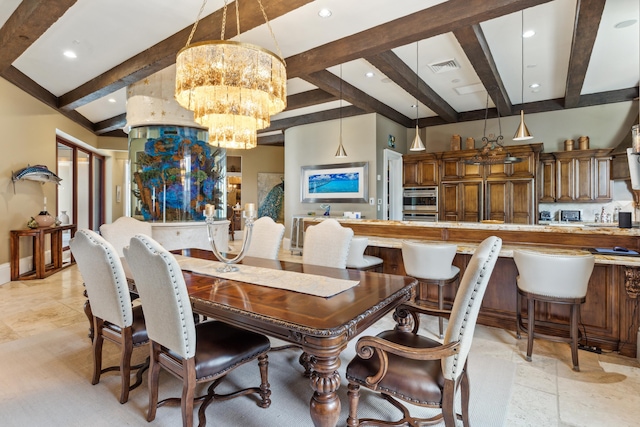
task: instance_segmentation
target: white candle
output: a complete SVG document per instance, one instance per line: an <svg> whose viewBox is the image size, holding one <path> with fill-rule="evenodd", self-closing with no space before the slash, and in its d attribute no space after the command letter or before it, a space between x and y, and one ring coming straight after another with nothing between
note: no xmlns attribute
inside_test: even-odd
<svg viewBox="0 0 640 427"><path fill-rule="evenodd" d="M255 204L253 203L249 203L245 204L245 213L247 217L251 217L255 215Z"/></svg>
<svg viewBox="0 0 640 427"><path fill-rule="evenodd" d="M214 214L215 206L211 204L206 204L205 207L205 216L213 216Z"/></svg>

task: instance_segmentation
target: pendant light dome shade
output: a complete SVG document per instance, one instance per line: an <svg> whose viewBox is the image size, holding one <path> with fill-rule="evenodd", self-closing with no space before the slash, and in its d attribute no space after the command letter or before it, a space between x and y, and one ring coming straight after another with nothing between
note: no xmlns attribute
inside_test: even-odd
<svg viewBox="0 0 640 427"><path fill-rule="evenodd" d="M416 123L416 135L414 139L410 148L410 151L422 151L426 150L426 148L420 137L419 132L418 126Z"/></svg>
<svg viewBox="0 0 640 427"><path fill-rule="evenodd" d="M513 138L513 140L517 141L526 140L532 139L533 137L530 133L524 121L524 114L523 110L521 110L520 121L520 123Z"/></svg>

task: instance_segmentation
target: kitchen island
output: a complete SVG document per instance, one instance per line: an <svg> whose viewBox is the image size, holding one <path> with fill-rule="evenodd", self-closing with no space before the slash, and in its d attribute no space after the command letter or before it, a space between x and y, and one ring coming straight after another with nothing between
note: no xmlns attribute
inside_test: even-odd
<svg viewBox="0 0 640 427"><path fill-rule="evenodd" d="M622 229L605 224L601 226L493 224L457 222L417 222L338 219L342 224L353 229L355 234L369 237L369 246L366 253L384 259L384 273L405 275L400 247L402 240L443 242L458 243L458 253L453 263L463 272L476 246L486 237L495 235L503 239L503 247L484 298L478 321L482 324L515 331L516 317L516 284L517 269L512 257L514 249L521 248L558 253L583 253L590 248L611 248L619 246L640 252L640 228ZM640 293L640 257L626 256L596 255L596 264L590 280L586 300L581 309L582 344L599 347L606 351L617 351L629 357L636 357L639 319L638 300ZM536 309L536 324L558 334L564 334L567 329L569 314L568 307L546 305ZM437 304L437 287L420 287L418 298ZM445 287L445 303L452 303L457 289L453 287ZM322 219L309 217L305 222L305 227Z"/></svg>

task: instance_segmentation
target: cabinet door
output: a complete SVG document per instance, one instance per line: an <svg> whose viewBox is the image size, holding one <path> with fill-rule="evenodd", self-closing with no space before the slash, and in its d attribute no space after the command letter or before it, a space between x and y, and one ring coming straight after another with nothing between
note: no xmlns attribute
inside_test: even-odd
<svg viewBox="0 0 640 427"><path fill-rule="evenodd" d="M438 165L438 161L435 159L426 159L419 162L418 167L418 180L421 185L438 185L439 179L438 181L439 174Z"/></svg>
<svg viewBox="0 0 640 427"><path fill-rule="evenodd" d="M597 201L607 202L612 200L611 187L611 157L600 158L596 157L594 160L594 199Z"/></svg>
<svg viewBox="0 0 640 427"><path fill-rule="evenodd" d="M464 182L460 184L462 188L461 191L462 195L461 212L461 220L467 222L479 222L481 219L481 215L483 207L482 198L482 181L476 181L474 182Z"/></svg>
<svg viewBox="0 0 640 427"><path fill-rule="evenodd" d="M497 220L507 222L511 222L510 214L508 215L510 208L510 190L508 181L491 181L486 183L485 212L482 219Z"/></svg>
<svg viewBox="0 0 640 427"><path fill-rule="evenodd" d="M539 185L538 189L540 197L540 202L554 202L556 198L555 188L556 184L556 161L554 157L541 159L541 169L538 175L538 181Z"/></svg>
<svg viewBox="0 0 640 427"><path fill-rule="evenodd" d="M574 200L583 202L592 201L594 197L594 193L593 186L594 188L593 178L594 160L592 157L582 158L575 158L574 165L575 187L576 191Z"/></svg>
<svg viewBox="0 0 640 427"><path fill-rule="evenodd" d="M459 158L447 158L442 160L442 174L441 179L442 181L451 180L458 180L461 176L461 163Z"/></svg>
<svg viewBox="0 0 640 427"><path fill-rule="evenodd" d="M441 215L440 220L457 222L460 221L460 214L461 210L460 205L460 190L461 188L459 183L444 183L441 185L440 198L440 209Z"/></svg>
<svg viewBox="0 0 640 427"><path fill-rule="evenodd" d="M534 179L524 179L522 180L511 180L509 190L511 203L509 215L510 217L509 222L517 224L535 224L535 213L537 209L534 202Z"/></svg>
<svg viewBox="0 0 640 427"><path fill-rule="evenodd" d="M419 185L418 178L418 160L403 160L403 186L407 187L411 186L415 186Z"/></svg>
<svg viewBox="0 0 640 427"><path fill-rule="evenodd" d="M574 163L576 162L571 158L563 158L556 161L556 201L561 202L569 202L574 200L575 190Z"/></svg>

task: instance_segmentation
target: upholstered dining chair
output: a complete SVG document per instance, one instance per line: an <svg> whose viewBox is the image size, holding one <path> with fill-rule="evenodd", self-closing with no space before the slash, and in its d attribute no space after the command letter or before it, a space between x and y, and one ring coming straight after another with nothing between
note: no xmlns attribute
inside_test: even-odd
<svg viewBox="0 0 640 427"><path fill-rule="evenodd" d="M303 264L309 264L337 268L346 268L347 258L351 241L354 234L351 228L343 227L337 220L329 218L322 221L316 225L310 226L306 229L303 247Z"/></svg>
<svg viewBox="0 0 640 427"><path fill-rule="evenodd" d="M264 409L271 404L268 377L268 352L270 348L269 339L261 334L238 328L219 321L208 321L195 324L184 276L175 257L149 236L139 234L133 237L124 252L138 290L146 320L151 347L151 356L149 378L149 402L147 421L154 421L157 408L167 402L179 400L181 404L183 426L192 427L194 400L202 402L198 413L201 426L206 423L205 410L213 399L225 400L235 397L256 393L259 397L257 404ZM257 359L261 380L260 385L223 395L215 393L216 386L235 368ZM162 368L183 381L182 398L171 398L158 402L159 373ZM211 382L205 396L195 397L196 384Z"/></svg>
<svg viewBox="0 0 640 427"><path fill-rule="evenodd" d="M452 264L457 251L457 245L446 243L426 243L402 241L402 250L403 262L406 274L416 278L420 283L417 296L416 301L420 303L426 299L426 285L430 284L434 284L438 286L438 310L444 310L444 304L443 287L458 281L460 269ZM438 316L439 328L439 337L443 339L443 316Z"/></svg>
<svg viewBox="0 0 640 427"><path fill-rule="evenodd" d="M95 232L85 229L77 232L69 244L83 278L88 298L91 304L93 328L93 358L94 366L91 384L98 384L102 373L119 370L121 377L121 386L120 403L127 403L129 391L141 384L143 372L148 365L144 364L131 367L131 357L134 348L149 343L142 310L140 306L132 307L126 276L120 258L112 245ZM102 369L102 347L105 339L118 345L121 349L120 365ZM130 372L137 369L137 381L130 386Z"/></svg>
<svg viewBox="0 0 640 427"><path fill-rule="evenodd" d="M592 254L577 254L573 255L544 253L526 250L514 250L513 257L518 270L517 283L516 326L517 338L521 339L521 331L526 331L528 335L526 361L531 361L534 337L538 337L553 341L568 342L571 346L573 369L579 372L578 351L580 312L580 305L585 302L588 285L594 267L595 259ZM568 335L561 336L546 334L541 331L535 331L535 302L550 304L570 305L569 328ZM522 315L521 301L523 297L527 300L527 326L525 329Z"/></svg>
<svg viewBox="0 0 640 427"><path fill-rule="evenodd" d="M271 217L264 216L254 221L251 240L249 247L245 253L246 256L271 259L278 259L278 255L285 229L284 225L273 221Z"/></svg>
<svg viewBox="0 0 640 427"><path fill-rule="evenodd" d="M392 426L409 425L413 426L427 424L444 418L445 426L452 427L456 425L455 399L457 390L461 393L461 417L464 425L469 427L469 379L467 373L467 360L481 303L502 245L501 238L493 236L486 239L477 247L463 275L453 306L443 344L418 334L415 325L419 313L429 312L429 308L410 303L400 306L396 313L400 322L396 329L383 332L376 337L366 336L359 339L356 345L357 355L346 367L346 376L348 380L349 412L347 426L372 425L385 425ZM403 419L394 422L358 418L358 405L361 386L378 392L395 407L402 411ZM399 400L423 407L441 408L441 413L429 419L414 418ZM412 331L410 319L414 321Z"/></svg>
<svg viewBox="0 0 640 427"><path fill-rule="evenodd" d="M118 253L119 257L123 257L123 248L129 245L130 239L135 235L139 233L151 236L152 234L152 226L150 222L141 221L131 217L124 216L117 218L114 222L107 224L102 224L100 227L100 233L104 238L106 240L114 246Z"/></svg>
<svg viewBox="0 0 640 427"><path fill-rule="evenodd" d="M369 270L378 272L382 272L382 267L383 261L381 258L370 255L365 255L364 253L368 245L369 238L361 236L354 236L351 241L348 253L346 265L347 268L362 270Z"/></svg>

